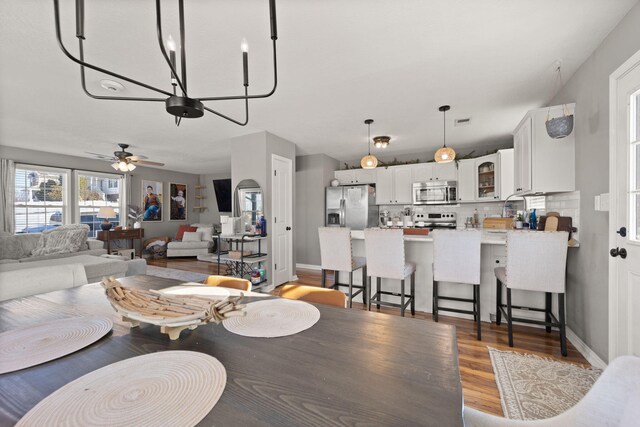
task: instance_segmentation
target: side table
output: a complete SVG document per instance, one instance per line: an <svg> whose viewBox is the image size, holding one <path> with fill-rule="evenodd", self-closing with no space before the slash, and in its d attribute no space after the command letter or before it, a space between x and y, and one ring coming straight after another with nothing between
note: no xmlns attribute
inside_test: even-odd
<svg viewBox="0 0 640 427"><path fill-rule="evenodd" d="M144 236L144 229L141 228L137 229L129 229L102 231L98 231L96 239L107 243L107 250L110 254L110 242L113 240L130 240L132 249L136 250L136 241L138 241L139 249L138 256L142 257L142 239Z"/></svg>

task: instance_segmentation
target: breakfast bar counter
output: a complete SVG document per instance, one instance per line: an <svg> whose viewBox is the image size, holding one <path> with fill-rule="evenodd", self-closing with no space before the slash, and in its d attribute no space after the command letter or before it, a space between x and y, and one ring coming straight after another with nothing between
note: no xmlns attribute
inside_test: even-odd
<svg viewBox="0 0 640 427"><path fill-rule="evenodd" d="M488 322L495 313L496 297L496 279L494 273L495 267L506 267L506 232L482 230L480 295L481 301L481 317L482 321ZM433 236L405 235L405 260L416 265L415 303L417 311L432 313L433 243ZM514 305L537 307L544 307L544 293L515 290L513 292ZM471 285L440 282L439 288L441 295L464 298L471 298L473 290ZM366 256L364 244L364 230L351 230L353 256ZM398 293L400 289L399 281L382 279L382 289ZM453 301L446 301L446 305L455 308L469 309L470 305ZM447 316L471 318L469 315L446 312ZM354 276L354 284L361 284L361 275L358 271ZM532 318L538 318L543 319L543 314L530 312ZM344 272L340 280L343 284L347 279ZM554 297L554 312L557 313L556 302ZM355 301L361 302L359 295ZM463 258L457 261L464 264Z"/></svg>

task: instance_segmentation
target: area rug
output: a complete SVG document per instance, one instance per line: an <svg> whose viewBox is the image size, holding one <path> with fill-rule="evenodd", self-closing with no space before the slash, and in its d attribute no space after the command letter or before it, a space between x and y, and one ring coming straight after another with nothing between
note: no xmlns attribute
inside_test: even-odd
<svg viewBox="0 0 640 427"><path fill-rule="evenodd" d="M521 420L533 420L550 418L564 412L575 405L590 389L602 371L594 368L585 368L571 364L552 360L529 354L524 354L508 351L502 351L488 347L495 375L495 379L500 393L503 412L506 418Z"/></svg>
<svg viewBox="0 0 640 427"><path fill-rule="evenodd" d="M159 277L179 280L185 282L202 282L209 276L206 274L198 273L187 271L169 268L160 267L152 266L147 266L147 275Z"/></svg>

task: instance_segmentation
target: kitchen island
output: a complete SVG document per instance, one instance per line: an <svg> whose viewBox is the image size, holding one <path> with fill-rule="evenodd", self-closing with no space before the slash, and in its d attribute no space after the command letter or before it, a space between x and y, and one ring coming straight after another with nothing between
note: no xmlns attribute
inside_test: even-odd
<svg viewBox="0 0 640 427"><path fill-rule="evenodd" d="M493 268L506 266L506 231L490 231L482 230L480 295L481 301L481 320L489 323L495 314L496 294L496 280ZM415 306L417 311L432 313L433 243L433 236L405 235L405 255L406 261L416 264ZM512 296L514 305L537 307L544 307L544 293L514 290ZM439 294L448 296L466 298L472 298L472 285L454 284L440 281ZM364 237L364 230L352 230L352 246L354 256L365 256ZM382 289L394 292L400 292L400 282L395 280L382 279ZM471 309L471 304L452 301L443 301L442 305L456 308ZM469 315L443 311L442 315L466 318L473 318ZM541 319L545 318L543 313L528 312L526 316ZM354 276L354 283L361 284L361 275L357 272ZM342 273L340 280L342 284L348 280L346 273ZM557 314L557 299L553 298L553 310ZM462 258L459 263L465 263ZM360 301L358 296L355 301ZM376 292L374 287L372 294Z"/></svg>

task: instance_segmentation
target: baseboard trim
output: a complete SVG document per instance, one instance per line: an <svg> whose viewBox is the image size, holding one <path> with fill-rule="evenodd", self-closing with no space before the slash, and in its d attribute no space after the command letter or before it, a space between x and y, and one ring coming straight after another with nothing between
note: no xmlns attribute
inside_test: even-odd
<svg viewBox="0 0 640 427"><path fill-rule="evenodd" d="M591 365L597 368L604 370L607 366L607 364L589 347L569 328L566 328L566 332L567 338L573 345L587 360Z"/></svg>
<svg viewBox="0 0 640 427"><path fill-rule="evenodd" d="M296 266L297 269L303 269L320 271L321 270L321 266L317 265L305 264L297 263Z"/></svg>
<svg viewBox="0 0 640 427"><path fill-rule="evenodd" d="M293 275L290 279L290 281L295 281L299 280L298 276L297 275Z"/></svg>

